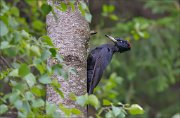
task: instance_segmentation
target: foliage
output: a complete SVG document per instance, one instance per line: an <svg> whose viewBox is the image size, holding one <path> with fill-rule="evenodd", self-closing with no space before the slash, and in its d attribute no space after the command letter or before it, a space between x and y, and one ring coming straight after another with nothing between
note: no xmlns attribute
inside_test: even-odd
<svg viewBox="0 0 180 118"><path fill-rule="evenodd" d="M38 36L44 34L45 28L43 21L38 20L36 14L46 15L51 11L51 7L43 3L39 12L35 11L40 8L38 8L31 10L34 14L32 18L30 19L31 21L28 26L26 20L22 17L20 17L19 10L17 7L8 5L3 1L1 1L1 9L2 11L0 15L0 57L4 59L4 68L0 68L2 70L0 74L0 81L1 79L0 88L0 116L10 111L17 111L18 117L56 117L61 115L56 110L60 109L66 113L63 109L67 109L61 104L59 108L54 104L46 102L46 85L48 84L62 97L64 97L63 92L59 89L60 85L55 78L51 80L52 75L57 75L66 77L68 74L62 68L67 65L62 64L63 59L57 52L57 50L54 46L50 38L45 35L37 38L31 34ZM79 110L75 108L71 109L66 115L69 116L69 114L80 114ZM54 64L50 66L45 63L50 59L60 63ZM69 68L69 73L74 73L73 69ZM27 2L30 5L34 5L35 2ZM39 34L35 33L40 30ZM6 89L10 89L7 93Z"/></svg>
<svg viewBox="0 0 180 118"><path fill-rule="evenodd" d="M143 107L145 111L143 115L137 116L133 116L127 115L128 118L139 117L143 117L147 118L152 117L172 117L173 115L178 113L180 109L179 104L179 85L180 81L179 77L180 73L180 62L179 58L180 56L178 52L179 50L179 24L179 9L177 0L172 1L164 0L167 2L157 1L148 1L143 4L154 12L162 14L164 15L158 19L150 19L138 16L131 19L125 22L120 20L115 26L109 28L105 28L101 25L100 29L96 29L98 34L93 37L92 45L98 45L104 41L99 39L104 39L103 34L110 34L115 37L122 37L127 40L130 40L132 47L131 51L123 54L115 54L102 79L99 86L95 89L97 96L100 100L107 99L113 103L117 103L120 101L124 103L130 103L130 104L135 102L139 104Z"/></svg>
<svg viewBox="0 0 180 118"><path fill-rule="evenodd" d="M179 4L177 0L164 0L162 1L144 1L142 7L150 9L152 13L162 16L157 19L150 19L143 17L136 16L129 20L125 21L118 17L117 12L117 5L106 4L102 5L102 13L103 19L96 29L98 33L93 38L92 45L100 45L100 43L105 43L108 41L98 40L103 39L104 34L110 34L116 37L120 36L132 42L132 50L124 54L115 54L111 63L108 67L98 87L96 88L95 93L96 95L72 96L72 99L76 101L76 103L82 106L89 104L95 107L98 111L96 115L98 117L129 117L127 118L142 117L146 118L153 117L171 117L175 118L179 116L178 112L180 111L179 104L178 92L180 80L179 77L180 73L179 48L179 24L178 19L180 18L179 13ZM6 3L2 0L1 1L0 6L1 10L0 17L0 57L11 62L7 64L5 60L6 67L4 69L0 68L0 115L4 114L11 110L17 110L18 117L58 117L61 115L56 111L59 109L64 112L67 117L71 116L73 114L81 114L78 109L64 107L62 104L56 105L45 101L45 85L50 84L56 92L60 94L61 97L64 97L63 92L59 89L61 85L59 85L56 79L52 80L50 78L54 73L64 76L67 80L67 73L62 70L63 65L61 63L53 65L52 67L46 66L46 60L50 58L55 59L62 63L63 59L58 55L57 50L53 45L49 37L45 35L46 31L45 24L45 16L50 12L54 13L54 7L52 7L43 1L24 0L23 5L19 7L20 0L16 0L11 3ZM84 2L79 2L78 8L87 21L90 22L92 17L87 6ZM74 12L74 2L72 0L67 4L62 3L58 6L55 7L64 12L69 6ZM107 17L108 18L114 21L108 23L110 24L116 21L116 25L112 27L106 28L102 25ZM11 90L10 92L5 94L2 91L7 88L5 85L10 86ZM73 69L70 67L69 72L75 74ZM143 110L140 106L141 106L145 109Z"/></svg>

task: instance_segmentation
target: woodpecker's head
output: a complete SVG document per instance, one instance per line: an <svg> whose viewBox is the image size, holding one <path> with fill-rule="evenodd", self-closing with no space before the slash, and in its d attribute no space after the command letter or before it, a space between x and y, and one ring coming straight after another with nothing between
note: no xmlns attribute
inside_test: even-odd
<svg viewBox="0 0 180 118"><path fill-rule="evenodd" d="M112 40L115 44L115 45L118 49L118 52L123 52L127 51L131 49L131 45L130 44L127 40L123 40L122 38L113 38L112 36L106 35L105 36Z"/></svg>

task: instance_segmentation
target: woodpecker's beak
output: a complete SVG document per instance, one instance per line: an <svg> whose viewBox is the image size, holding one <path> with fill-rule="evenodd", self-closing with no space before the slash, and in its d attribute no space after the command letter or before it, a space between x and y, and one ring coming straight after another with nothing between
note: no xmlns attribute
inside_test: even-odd
<svg viewBox="0 0 180 118"><path fill-rule="evenodd" d="M106 35L104 35L113 41L115 43L119 42L114 38L112 36Z"/></svg>

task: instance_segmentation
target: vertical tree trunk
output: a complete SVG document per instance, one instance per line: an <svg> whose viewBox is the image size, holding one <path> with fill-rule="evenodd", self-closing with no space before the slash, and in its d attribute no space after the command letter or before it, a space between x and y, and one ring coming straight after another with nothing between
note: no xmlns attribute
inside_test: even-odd
<svg viewBox="0 0 180 118"><path fill-rule="evenodd" d="M48 86L47 89L47 100L52 103L58 104L61 103L70 108L77 108L81 110L84 117L87 113L86 108L83 108L75 104L74 101L70 100L69 95L71 93L73 93L78 96L83 95L85 94L87 90L86 70L86 59L87 51L86 46L90 35L89 32L89 26L87 22L78 9L79 8L74 8L76 9L72 12L70 8L65 12L60 11L56 9L55 8L55 13L58 19L57 18L57 22L51 12L47 17L46 24L47 22L47 30L48 34L53 41L54 45L60 50L58 51L64 58L64 62L68 67L72 67L76 69L78 75L74 75L70 74L68 79L67 81L62 78L64 77L57 77L58 80L61 85L61 88L60 88L63 92L65 97L64 99L59 96L52 88ZM52 4L52 0L48 0L48 4ZM49 64L53 63L52 61L48 61Z"/></svg>

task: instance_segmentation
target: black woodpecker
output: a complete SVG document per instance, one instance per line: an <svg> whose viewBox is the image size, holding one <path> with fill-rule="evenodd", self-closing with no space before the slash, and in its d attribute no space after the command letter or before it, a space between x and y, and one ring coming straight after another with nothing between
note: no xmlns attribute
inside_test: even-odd
<svg viewBox="0 0 180 118"><path fill-rule="evenodd" d="M87 90L88 94L92 94L94 89L98 84L102 76L103 72L107 66L110 62L114 53L117 52L124 53L122 52L129 51L131 48L131 46L129 42L120 38L113 38L112 36L106 35L104 35L113 41L114 42L114 46L113 44L105 44L97 47L91 51L88 57L87 62L87 86L88 86Z"/></svg>

